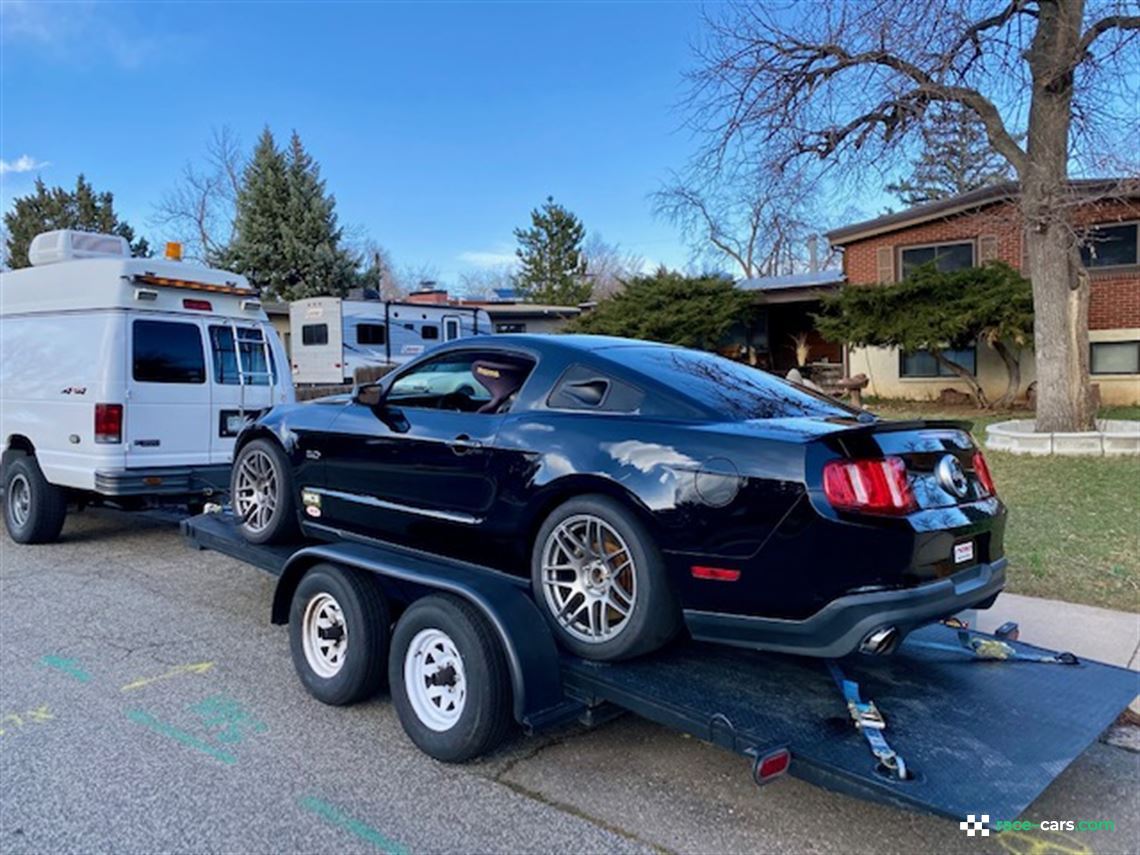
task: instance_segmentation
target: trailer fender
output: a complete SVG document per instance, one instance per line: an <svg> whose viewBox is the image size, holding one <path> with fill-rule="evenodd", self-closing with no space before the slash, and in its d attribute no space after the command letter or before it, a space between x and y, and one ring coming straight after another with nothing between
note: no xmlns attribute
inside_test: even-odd
<svg viewBox="0 0 1140 855"><path fill-rule="evenodd" d="M273 598L272 619L273 624L288 624L291 601L297 586L307 570L316 563L331 562L374 574L392 599L408 601L427 591L445 591L461 597L479 609L499 636L510 669L514 718L527 729L537 729L547 722L561 717L567 704L562 688L558 649L546 624L530 596L527 581L476 566L422 554L408 555L393 553L391 557L359 543L343 542L303 548L288 559L279 578Z"/></svg>

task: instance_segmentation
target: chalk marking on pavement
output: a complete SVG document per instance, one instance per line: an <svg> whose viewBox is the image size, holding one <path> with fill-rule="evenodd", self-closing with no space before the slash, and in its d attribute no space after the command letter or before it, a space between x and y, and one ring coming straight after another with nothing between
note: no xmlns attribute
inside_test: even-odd
<svg viewBox="0 0 1140 855"><path fill-rule="evenodd" d="M188 733L156 719L146 712L139 710L130 710L125 714L132 721L145 726L157 733L172 739L187 747L195 749L227 764L233 764L237 762L236 757L201 740Z"/></svg>
<svg viewBox="0 0 1140 855"><path fill-rule="evenodd" d="M390 839L374 828L348 815L329 803L317 798L309 796L299 799L300 806L316 814L328 822L393 855L408 855L409 851L406 847Z"/></svg>
<svg viewBox="0 0 1140 855"><path fill-rule="evenodd" d="M9 713L0 717L0 737L10 729L5 726L8 721L14 721L16 727L22 729L26 723L43 723L54 719L47 705L42 705L35 709L26 711L21 714Z"/></svg>
<svg viewBox="0 0 1140 855"><path fill-rule="evenodd" d="M88 682L92 679L90 674L80 667L77 660L53 655L45 655L40 660L42 665L58 670L68 675L81 682Z"/></svg>
<svg viewBox="0 0 1140 855"><path fill-rule="evenodd" d="M129 691L140 688L158 681L165 680L184 673L203 674L214 666L215 662L204 662L177 666L160 675L148 678L140 678L122 687L121 691Z"/></svg>

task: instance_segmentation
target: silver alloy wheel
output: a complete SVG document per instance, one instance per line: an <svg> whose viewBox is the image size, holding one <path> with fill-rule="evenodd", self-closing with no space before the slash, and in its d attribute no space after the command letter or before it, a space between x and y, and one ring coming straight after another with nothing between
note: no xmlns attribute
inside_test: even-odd
<svg viewBox="0 0 1140 855"><path fill-rule="evenodd" d="M31 509L31 488L26 476L22 474L15 474L9 484L9 489L7 500L12 521L15 528L23 528L29 518Z"/></svg>
<svg viewBox="0 0 1140 855"><path fill-rule="evenodd" d="M437 732L447 731L457 723L464 710L467 696L467 685L463 661L453 640L444 631L434 628L426 628L416 634L409 645L405 655L404 670L405 689L410 704L418 719L428 728Z"/></svg>
<svg viewBox="0 0 1140 855"><path fill-rule="evenodd" d="M248 530L255 533L263 531L270 523L277 505L279 488L277 474L272 459L265 451L255 450L241 458L235 480L235 487L233 500L237 516Z"/></svg>
<svg viewBox="0 0 1140 855"><path fill-rule="evenodd" d="M302 618L302 647L308 666L319 676L326 679L336 676L343 666L347 650L348 632L342 609L336 599L327 593L319 593L309 600Z"/></svg>
<svg viewBox="0 0 1140 855"><path fill-rule="evenodd" d="M563 628L575 638L588 643L602 643L613 639L626 628L636 602L636 568L631 550L618 532L604 520L591 514L578 514L563 520L548 536L542 552L542 585L547 606Z"/></svg>

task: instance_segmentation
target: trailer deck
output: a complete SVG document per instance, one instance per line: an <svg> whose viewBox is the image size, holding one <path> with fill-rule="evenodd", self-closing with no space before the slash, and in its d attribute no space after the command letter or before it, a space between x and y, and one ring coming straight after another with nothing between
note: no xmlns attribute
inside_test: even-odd
<svg viewBox="0 0 1140 855"><path fill-rule="evenodd" d="M954 630L936 625L914 633L894 656L877 658L854 655L840 664L884 714L890 743L904 758L914 778L902 781L879 772L862 735L854 727L844 702L823 661L684 641L654 655L623 663L603 664L562 654L559 669L565 701L541 723L547 725L570 716L599 721L615 710L628 711L750 757L785 746L792 754L790 773L815 784L861 798L956 819L985 812L995 820L1013 820L1109 726L1140 690L1140 674L1084 659L1074 666L974 659L962 653L925 648L921 641L954 643ZM263 547L247 544L224 515L203 515L183 522L183 532L193 547L221 552L278 576L303 545ZM352 546L371 550L388 565L407 560L408 551L392 545ZM464 570L465 564L440 557L441 574ZM1019 652L1044 652L1030 645L1014 643Z"/></svg>

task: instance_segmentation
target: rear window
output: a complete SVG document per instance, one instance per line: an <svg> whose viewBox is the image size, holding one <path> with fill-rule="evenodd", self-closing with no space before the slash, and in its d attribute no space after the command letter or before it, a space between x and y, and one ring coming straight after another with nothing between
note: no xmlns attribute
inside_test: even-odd
<svg viewBox="0 0 1140 855"><path fill-rule="evenodd" d="M135 320L132 327L133 379L141 382L199 384L206 383L206 369L200 327L192 323L143 320Z"/></svg>
<svg viewBox="0 0 1140 855"><path fill-rule="evenodd" d="M323 324L307 324L302 326L302 341L303 345L324 345L328 343L328 325Z"/></svg>
<svg viewBox="0 0 1140 855"><path fill-rule="evenodd" d="M605 352L608 357L657 380L729 420L736 421L802 416L823 417L849 417L857 412L826 396L795 386L758 369L711 354L688 350L663 347L631 347Z"/></svg>
<svg viewBox="0 0 1140 855"><path fill-rule="evenodd" d="M214 382L223 385L239 385L243 374L246 385L269 385L276 369L271 349L267 347L261 329L253 327L237 327L241 359L240 370L234 345L233 328L226 326L210 326L210 330L214 367ZM266 364L267 353L270 365Z"/></svg>

